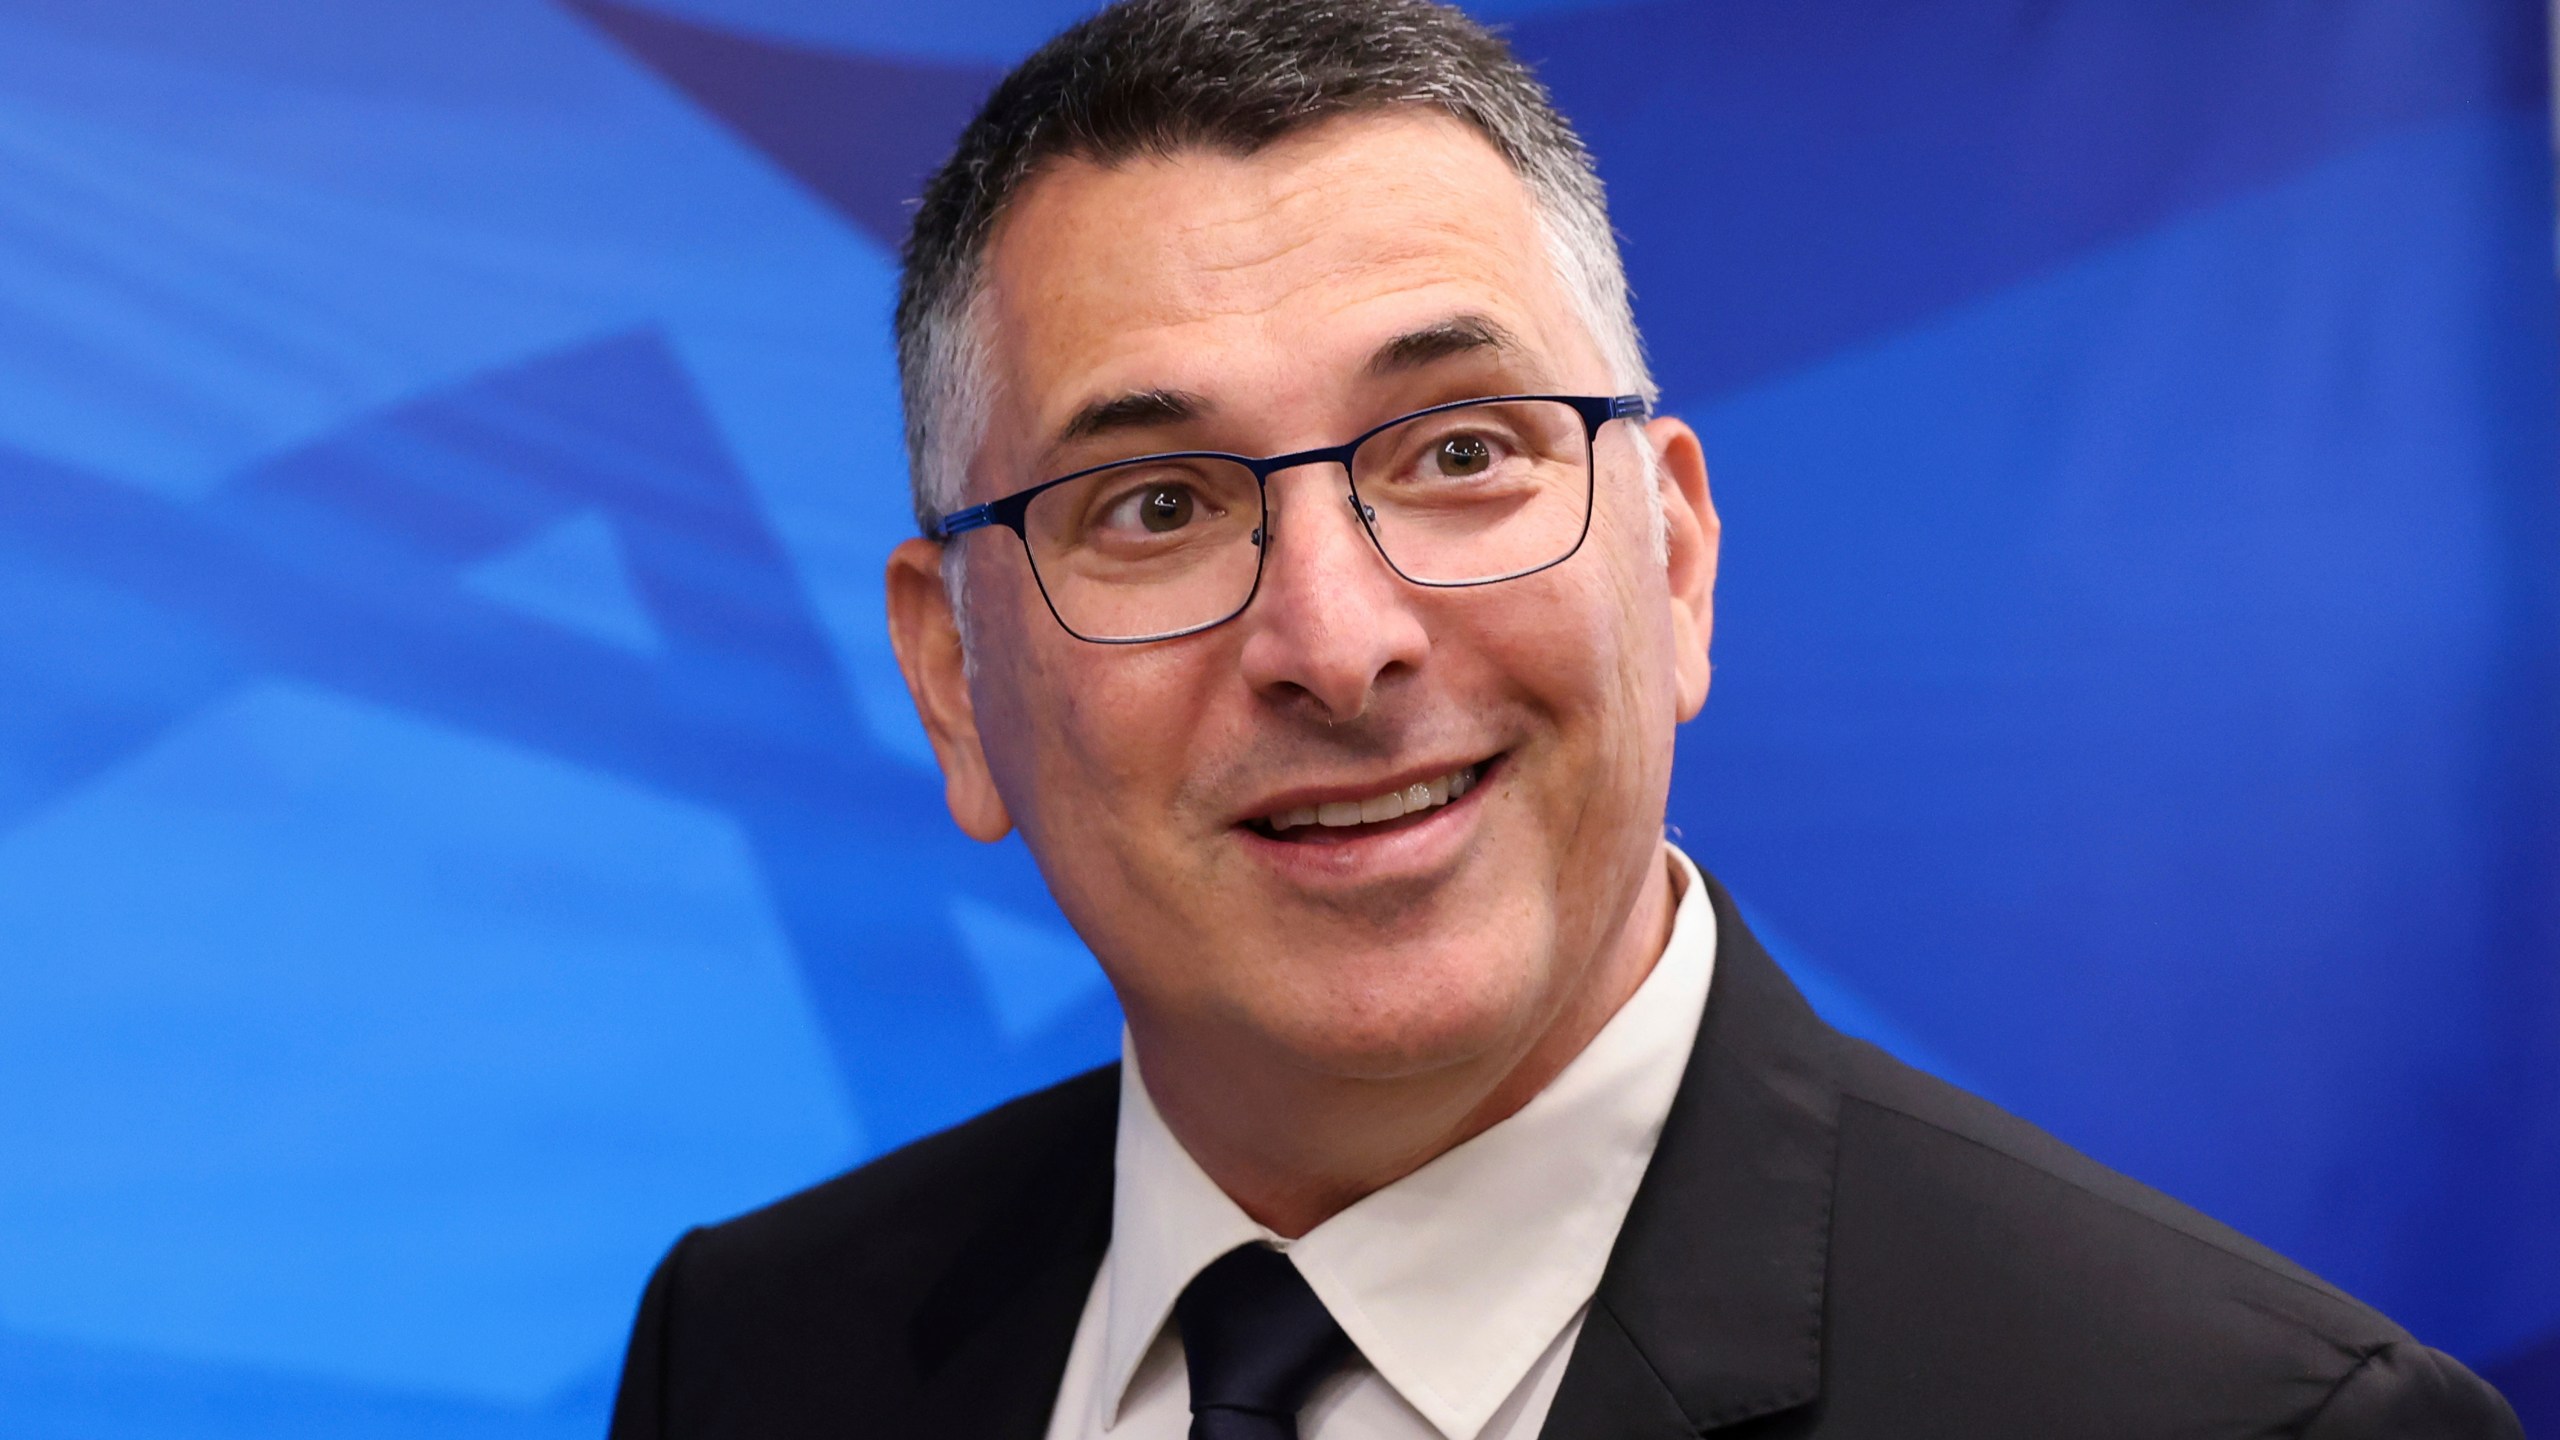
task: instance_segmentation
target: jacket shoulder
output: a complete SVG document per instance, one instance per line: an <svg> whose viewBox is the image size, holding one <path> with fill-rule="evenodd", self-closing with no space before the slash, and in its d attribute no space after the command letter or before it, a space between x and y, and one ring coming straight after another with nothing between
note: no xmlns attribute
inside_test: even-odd
<svg viewBox="0 0 2560 1440"><path fill-rule="evenodd" d="M1034 1263L1072 1263L1106 1236L1118 1081L1113 1065L1024 1097L750 1213L685 1234L662 1261L641 1302L619 1388L613 1433L620 1440L719 1433L780 1437L842 1433L843 1416L878 1413L903 1402Z"/></svg>
<svg viewBox="0 0 2560 1440"><path fill-rule="evenodd" d="M2228 1263L2248 1267L2372 1319L2395 1336L2401 1332L2317 1275L2229 1226L2096 1161L2034 1125L1983 1098L1911 1066L1864 1042L1841 1037L1844 1100L1848 1102L1851 1123L1918 1130L1906 1142L1971 1147L2009 1161L2009 1166L1983 1166L1973 1174L1989 1191L1970 1198L1995 1205L2016 1198L1996 1177L2016 1178L2014 1168L2037 1173L2086 1196L2091 1203L2087 1218L2129 1235L2163 1232L2150 1237L2159 1242L2173 1234Z"/></svg>
<svg viewBox="0 0 2560 1440"><path fill-rule="evenodd" d="M1943 1414L1962 1414L2059 1433L2145 1435L2183 1433L2244 1420L2286 1434L2520 1436L2496 1392L2365 1304L2243 1234L2102 1165L1993 1104L1843 1037L1831 1287L1835 1367L1825 1391L1850 1409L1943 1402ZM1890 1354L1894 1376L1859 1360ZM2391 1417L2382 1429L2365 1424L2364 1414Z"/></svg>
<svg viewBox="0 0 2560 1440"><path fill-rule="evenodd" d="M1118 1066L1110 1065L1080 1074L882 1155L857 1168L738 1217L693 1232L688 1241L696 1268L805 1273L814 1266L840 1274L896 1269L931 1254L926 1241L937 1235L964 1236L986 1223L992 1211L1019 1197L1024 1176L1056 1164L1065 1152L1097 1148L1106 1168L1117 1115Z"/></svg>

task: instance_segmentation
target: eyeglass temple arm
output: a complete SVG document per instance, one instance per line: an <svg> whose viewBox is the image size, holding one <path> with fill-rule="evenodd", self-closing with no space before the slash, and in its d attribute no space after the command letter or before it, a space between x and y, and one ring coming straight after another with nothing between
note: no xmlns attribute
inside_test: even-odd
<svg viewBox="0 0 2560 1440"><path fill-rule="evenodd" d="M963 533L995 524L991 504L983 504L965 508L942 517L934 523L931 539L948 539Z"/></svg>

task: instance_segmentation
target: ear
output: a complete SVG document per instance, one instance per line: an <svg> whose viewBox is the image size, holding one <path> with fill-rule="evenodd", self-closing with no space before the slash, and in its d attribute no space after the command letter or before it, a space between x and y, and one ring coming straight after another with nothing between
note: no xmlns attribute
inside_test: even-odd
<svg viewBox="0 0 2560 1440"><path fill-rule="evenodd" d="M1713 594L1720 544L1720 521L1713 507L1701 442L1692 428L1678 419L1660 418L1649 421L1646 432L1660 459L1659 475L1666 525L1667 576L1673 621L1679 720L1693 719L1703 706L1711 680L1709 653L1713 624Z"/></svg>
<svg viewBox="0 0 2560 1440"><path fill-rule="evenodd" d="M891 642L916 710L934 750L945 781L947 806L961 829L975 839L992 843L1012 830L1011 818L994 784L977 725L958 620L942 577L942 545L919 538L906 540L893 551L886 573L887 611Z"/></svg>

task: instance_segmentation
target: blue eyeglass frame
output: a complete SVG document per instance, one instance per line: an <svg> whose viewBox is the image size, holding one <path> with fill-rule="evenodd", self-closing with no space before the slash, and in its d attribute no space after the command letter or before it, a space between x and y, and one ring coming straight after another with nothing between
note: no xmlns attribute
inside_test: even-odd
<svg viewBox="0 0 2560 1440"><path fill-rule="evenodd" d="M1596 439L1600 428L1613 419L1645 417L1650 407L1642 395L1596 396L1541 394L1507 394L1453 401L1398 415L1341 444L1261 458L1204 450L1161 452L1124 458L1081 469L938 518L927 537L942 542L974 530L1000 526L1014 532L1052 616L1072 637L1096 644L1138 644L1180 638L1222 625L1242 614L1257 596L1268 549L1262 541L1268 527L1268 480L1273 473L1306 465L1332 463L1342 466L1350 501L1374 547L1395 574L1408 583L1431 588L1464 588L1521 578L1561 564L1577 553L1588 533L1596 483ZM1524 401L1556 402L1572 407L1585 422L1586 498L1583 525L1573 544L1553 560L1509 574L1459 581L1422 581L1403 571L1376 532L1374 511L1360 500L1350 461L1360 446L1384 432L1430 415L1491 404ZM1182 629L1134 637L1100 637L1083 634L1058 613L1029 542L1026 517L1029 504L1046 490L1098 473L1144 463L1188 459L1217 460L1239 464L1255 476L1262 517L1253 534L1258 556L1253 582L1238 605L1224 616Z"/></svg>

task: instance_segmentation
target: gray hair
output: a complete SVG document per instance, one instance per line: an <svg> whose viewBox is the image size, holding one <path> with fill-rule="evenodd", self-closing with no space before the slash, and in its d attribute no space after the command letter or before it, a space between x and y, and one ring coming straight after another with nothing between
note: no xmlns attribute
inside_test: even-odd
<svg viewBox="0 0 2560 1440"><path fill-rule="evenodd" d="M982 267L989 238L1009 203L1044 164L1068 156L1106 164L1200 146L1246 155L1331 117L1398 106L1435 108L1474 126L1522 177L1536 208L1551 262L1621 389L1655 399L1602 189L1589 152L1543 88L1499 38L1453 7L1426 0L1123 0L1054 37L999 83L924 191L906 243L895 323L914 508L924 534L963 500L965 476L991 409Z"/></svg>

